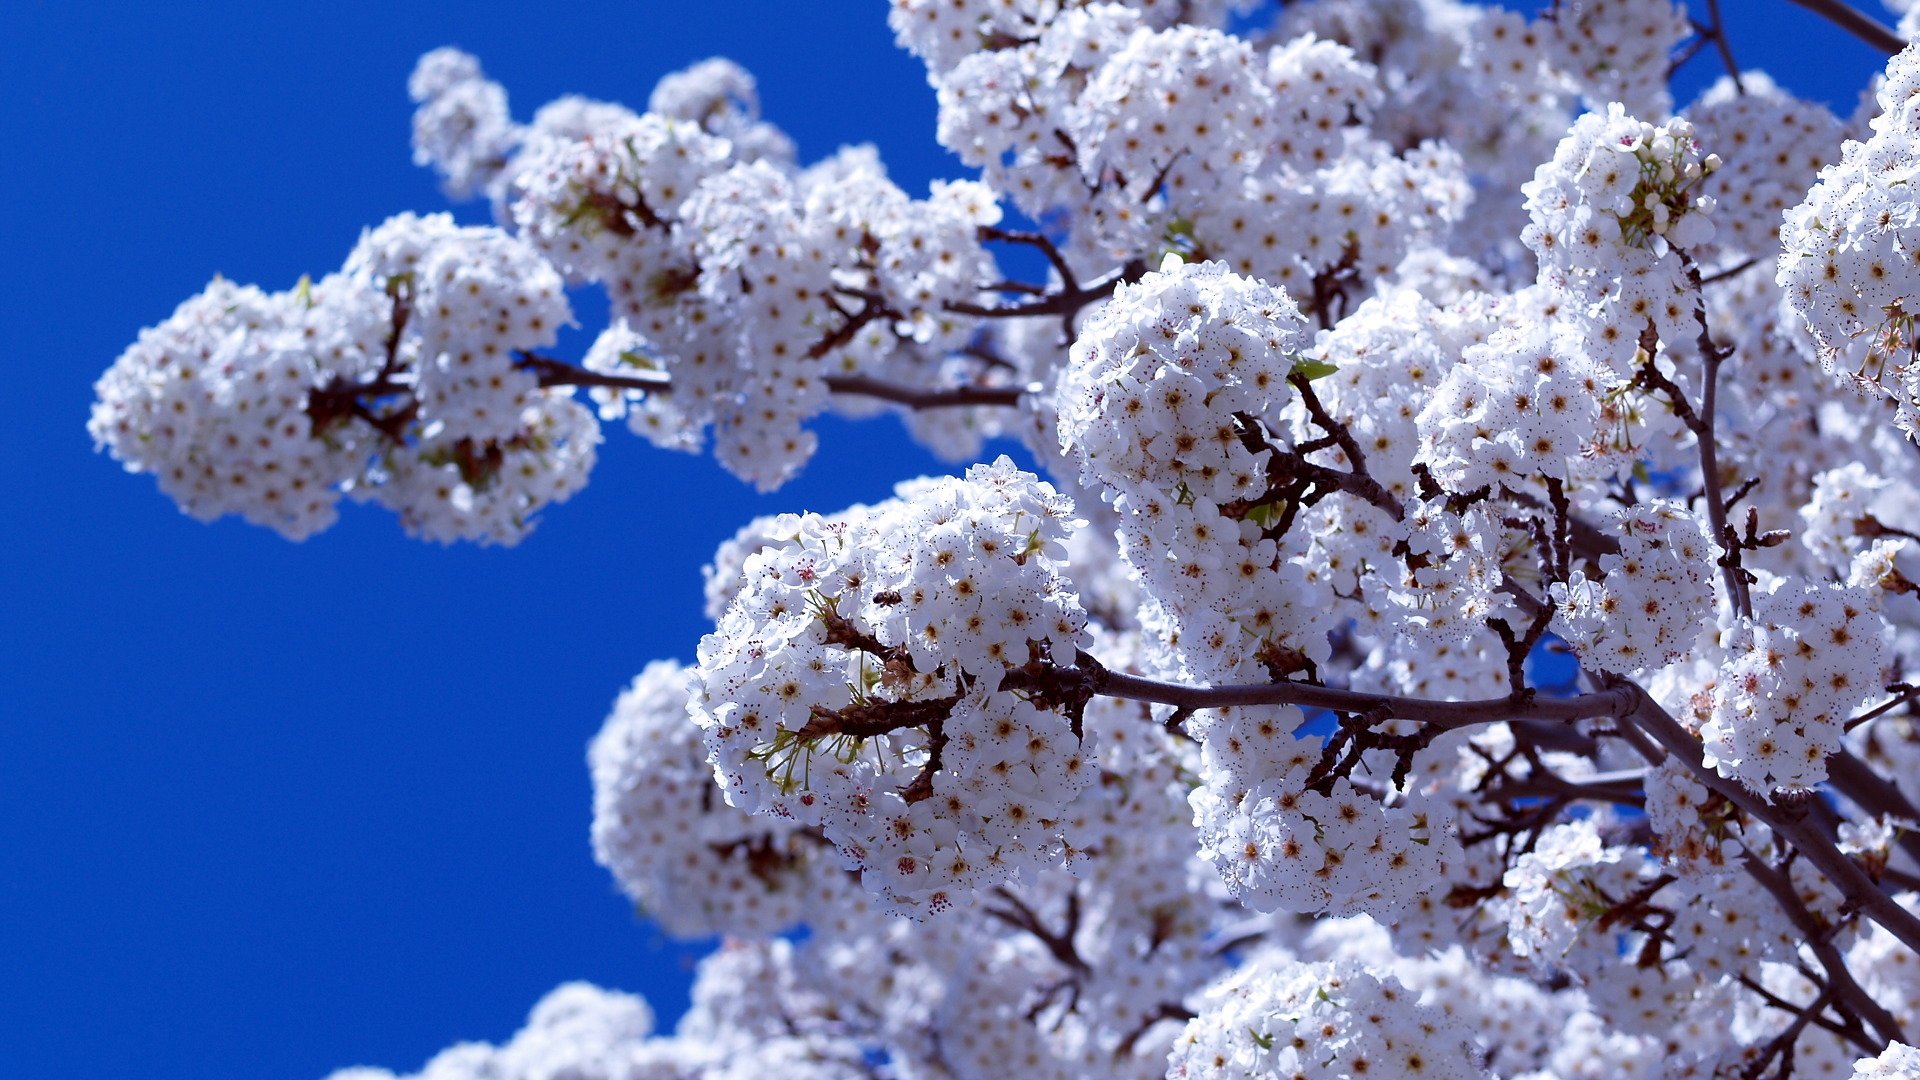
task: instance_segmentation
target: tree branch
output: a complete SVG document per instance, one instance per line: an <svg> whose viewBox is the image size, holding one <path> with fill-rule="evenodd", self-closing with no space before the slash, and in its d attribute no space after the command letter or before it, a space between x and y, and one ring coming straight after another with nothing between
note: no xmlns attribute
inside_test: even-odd
<svg viewBox="0 0 1920 1080"><path fill-rule="evenodd" d="M1792 845L1846 897L1849 904L1875 921L1909 948L1920 953L1920 919L1899 904L1866 874L1865 870L1846 855L1802 813L1794 814L1757 796L1738 781L1729 780L1704 764L1702 743L1633 682L1617 679L1611 687L1638 696L1639 702L1623 718L1674 757L1705 786L1727 799L1748 815L1768 825L1781 840Z"/></svg>
<svg viewBox="0 0 1920 1080"><path fill-rule="evenodd" d="M1706 0L1706 6L1711 23L1708 33L1720 56L1727 73L1731 78L1738 94L1744 96L1746 91L1739 66L1733 54L1725 32L1725 23L1720 11L1719 0Z"/></svg>
<svg viewBox="0 0 1920 1080"><path fill-rule="evenodd" d="M1454 729L1506 721L1539 720L1562 722L1605 717L1622 718L1639 704L1639 689L1614 688L1569 698L1528 698L1523 695L1481 700L1447 701L1374 694L1297 682L1193 687L1163 682L1108 669L1088 654L1080 653L1077 669L1056 669L1068 677L1083 679L1092 694L1167 705L1183 710L1254 705L1294 705L1352 714L1380 713L1386 717Z"/></svg>
<svg viewBox="0 0 1920 1080"><path fill-rule="evenodd" d="M1054 315L1070 319L1088 304L1108 298L1120 284L1138 281L1149 270L1145 262L1137 259L1128 263L1121 269L1091 285L1076 289L1067 289L1029 302L1009 305L984 305L961 301L948 301L943 306L946 311L984 318L1010 318Z"/></svg>
<svg viewBox="0 0 1920 1080"><path fill-rule="evenodd" d="M1883 51L1890 56L1899 52L1906 47L1906 42L1894 31L1841 0L1787 0L1826 19L1875 48Z"/></svg>
<svg viewBox="0 0 1920 1080"><path fill-rule="evenodd" d="M571 364L559 359L521 351L517 356L518 366L536 374L542 387L573 386L627 389L652 394L666 393L671 391L671 376L665 371L638 370L629 375L600 372Z"/></svg>
<svg viewBox="0 0 1920 1080"><path fill-rule="evenodd" d="M1027 390L1017 387L966 386L942 388L920 388L901 385L863 375L830 375L823 378L829 390L834 393L875 398L917 409L984 406L1016 407Z"/></svg>

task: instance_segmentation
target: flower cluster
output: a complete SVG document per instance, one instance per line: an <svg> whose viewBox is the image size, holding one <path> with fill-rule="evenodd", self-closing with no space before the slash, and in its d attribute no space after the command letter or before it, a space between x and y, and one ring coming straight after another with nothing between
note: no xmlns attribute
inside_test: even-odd
<svg viewBox="0 0 1920 1080"><path fill-rule="evenodd" d="M1304 208L1317 198L1333 203L1377 171L1419 173L1419 166L1396 169L1383 145L1350 133L1381 95L1375 72L1341 44L1307 36L1260 51L1238 37L1195 23L1158 28L1153 18L1116 3L1071 7L1037 26L1019 5L1007 5L998 29L938 41L903 28L902 40L926 59L941 102L940 139L1030 216L1067 215L1085 223L1085 253L1148 253L1168 231L1184 231L1203 212L1226 221L1268 210L1261 201L1284 196ZM1320 176L1317 171L1338 162L1356 138L1377 161ZM1335 262L1340 258L1341 220L1329 214L1323 219ZM1399 223L1402 232L1417 232L1429 223L1419 219ZM1367 257L1377 261L1390 246L1381 239ZM1445 200L1444 183L1421 194ZM903 6L895 5L896 29L902 29Z"/></svg>
<svg viewBox="0 0 1920 1080"><path fill-rule="evenodd" d="M1579 460L1610 452L1611 419L1603 404L1619 380L1583 347L1577 331L1565 324L1535 322L1506 327L1463 351L1462 362L1451 367L1415 420L1422 441L1415 461L1447 490L1459 492L1529 488L1545 479L1564 479L1575 473Z"/></svg>
<svg viewBox="0 0 1920 1080"><path fill-rule="evenodd" d="M1011 433L1062 489L999 459L839 513L760 517L715 552L697 665L652 664L619 699L592 749L595 855L666 932L731 940L702 966L689 1019L664 1037L635 998L567 986L508 1044L459 1046L428 1066L431 1077L1314 1076L1694 1077L1907 1069L1888 1039L1920 1022L1920 919L1904 889L1920 879L1904 776L1920 766L1914 449L1887 417L1920 431L1909 286L1920 53L1894 58L1869 138L1833 155L1840 122L1749 69L1670 117L1666 66L1688 23L1672 0L1569 0L1534 18L1457 0L1296 0L1258 34L1228 31L1238 0L893 0L890 20L939 95L939 139L979 174L909 197L864 146L803 165L739 66L711 59L662 79L644 111L567 97L517 124L473 57L439 49L414 72L416 153L457 193L489 198L500 229L404 215L366 234L340 272L277 294L218 281L136 342L100 382L93 436L200 517L234 512L300 537L328 524L342 495L387 504L420 536L510 541L585 479L605 419L675 451L702 449L763 490L793 477L815 448L814 417L908 411L916 439L960 459ZM571 318L567 287L603 289L611 317L577 365L544 353ZM1006 273L987 245L1023 252L1034 274Z"/></svg>
<svg viewBox="0 0 1920 1080"><path fill-rule="evenodd" d="M1034 663L1071 665L1083 638L1084 616L1060 569L1071 503L1004 459L964 477L905 485L897 499L838 518L788 518L777 542L745 557L743 587L700 648L694 712L729 800L735 806L818 827L874 893L898 910L938 910L974 888L1003 882L1056 856L1060 815L1091 777L1077 720L1006 683Z"/></svg>
<svg viewBox="0 0 1920 1080"><path fill-rule="evenodd" d="M536 1004L523 1028L502 1045L465 1041L442 1052L405 1080L684 1080L775 1076L797 1080L854 1080L871 1074L862 1061L870 1048L847 1036L832 1017L832 1003L800 987L791 945L778 941L730 944L701 961L693 989L693 1005L671 1034L654 1030L655 1016L645 999L580 982L562 984ZM328 1080L398 1080L393 1072L375 1068L351 1068L334 1072Z"/></svg>
<svg viewBox="0 0 1920 1080"><path fill-rule="evenodd" d="M413 118L414 163L434 166L442 175L445 189L452 198L462 199L492 188L524 133L511 119L503 86L486 78L478 61L469 54L446 46L422 55L408 83L409 94L418 107Z"/></svg>
<svg viewBox="0 0 1920 1080"><path fill-rule="evenodd" d="M1907 1077L1920 1076L1920 1050L1903 1043L1893 1042L1881 1054L1871 1059L1862 1059L1856 1063L1852 1080L1902 1080Z"/></svg>
<svg viewBox="0 0 1920 1080"><path fill-rule="evenodd" d="M1895 507L1907 505L1910 494L1895 483L1870 471L1865 465L1857 461L1815 475L1811 499L1799 509L1802 526L1798 534L1799 541L1823 565L1843 572L1851 568L1854 559L1886 528L1873 512L1883 493L1892 487Z"/></svg>
<svg viewBox="0 0 1920 1080"><path fill-rule="evenodd" d="M1782 215L1803 198L1814 178L1837 154L1842 141L1840 121L1824 106L1794 97L1762 72L1749 72L1737 91L1731 79L1721 79L1687 110L1699 141L1722 157L1722 166L1702 181L1699 194L1713 200L1714 245L1730 261L1749 256L1771 259L1778 255Z"/></svg>
<svg viewBox="0 0 1920 1080"><path fill-rule="evenodd" d="M719 933L768 937L798 924L824 903L842 902L847 886L830 851L791 822L753 817L718 800L699 730L688 718L689 672L676 663L661 661L649 665L620 697L588 753L595 793L592 835L596 858L611 871L628 895L669 934L689 939Z"/></svg>
<svg viewBox="0 0 1920 1080"><path fill-rule="evenodd" d="M1696 300L1687 272L1686 252L1713 239L1712 200L1697 192L1702 182L1720 167L1717 155L1703 155L1690 124L1680 117L1658 126L1634 118L1615 102L1605 113L1584 114L1524 190L1531 222L1521 238L1540 260L1540 280L1566 298L1584 327L1588 349L1621 367L1633 356L1648 328L1664 342L1686 342L1694 337Z"/></svg>
<svg viewBox="0 0 1920 1080"><path fill-rule="evenodd" d="M208 519L233 512L298 539L331 525L342 489L395 510L411 533L433 540L473 539L510 544L523 537L541 506L564 500L585 483L600 438L597 423L564 389L548 390L519 362L523 352L550 344L571 313L557 273L523 242L492 228L457 228L447 216L400 215L365 235L339 274L274 295L218 280L130 348L100 380L90 429L96 440L134 471L152 471L184 511Z"/></svg>
<svg viewBox="0 0 1920 1080"><path fill-rule="evenodd" d="M1619 538L1620 552L1600 556L1601 579L1589 580L1583 570L1574 570L1569 582L1554 584L1551 598L1558 604L1557 627L1584 665L1595 670L1634 673L1667 665L1693 652L1713 610L1712 570L1717 549L1709 543L1697 518L1682 506L1659 499L1620 513L1613 524Z"/></svg>
<svg viewBox="0 0 1920 1080"><path fill-rule="evenodd" d="M1084 175L1117 185L1134 201L1149 199L1163 182L1182 205L1202 205L1224 177L1236 176L1262 153L1269 117L1258 55L1246 40L1214 30L1178 25L1163 32L1135 32L1092 77L1076 103L1070 130Z"/></svg>
<svg viewBox="0 0 1920 1080"><path fill-rule="evenodd" d="M131 471L153 472L163 490L187 513L206 521L232 512L297 540L328 527L335 519L340 486L360 474L377 433L354 424L335 425L329 438L317 438L307 411L310 391L337 375L352 380L377 369L385 318L378 298L348 279L330 278L309 289L273 294L218 279L156 327L145 330L100 380L89 431ZM315 308L342 318L314 318Z"/></svg>
<svg viewBox="0 0 1920 1080"><path fill-rule="evenodd" d="M1122 554L1142 580L1168 644L1179 646L1189 669L1220 679L1290 665L1297 671L1325 656L1330 617L1324 597L1265 530L1286 513L1282 493L1270 491L1271 459L1286 452L1291 432L1283 410L1293 392L1288 383L1305 340L1303 322L1287 294L1212 263L1183 264L1171 256L1160 271L1120 290L1083 330L1058 389L1060 445L1079 466L1082 483L1103 492L1121 514Z"/></svg>
<svg viewBox="0 0 1920 1080"><path fill-rule="evenodd" d="M483 1078L527 1078L563 1075L610 1078L625 1071L631 1056L653 1033L655 1015L646 1001L639 997L577 981L555 987L534 1006L523 1029L505 1044L461 1043L436 1055L415 1077L419 1080L479 1080ZM383 1069L357 1068L337 1071L328 1080L396 1080L395 1074Z"/></svg>
<svg viewBox="0 0 1920 1080"><path fill-rule="evenodd" d="M1541 19L1542 37L1549 63L1570 75L1586 100L1597 106L1621 101L1630 112L1652 114L1665 113L1671 100L1666 87L1673 49L1693 32L1685 6L1665 0L1580 0L1576 3L1554 5L1552 12Z"/></svg>
<svg viewBox="0 0 1920 1080"><path fill-rule="evenodd" d="M657 94L672 113L698 115L699 122L661 111L638 116L609 105L582 114L570 125L536 123L512 181L510 211L519 228L574 280L604 285L622 318L593 351L599 364L617 373L636 366L671 378L672 395L625 392L630 426L658 444L696 450L710 426L720 460L740 476L768 489L793 476L817 444L803 422L828 408L827 375L887 375L898 369L925 373L926 356L965 345L974 321L951 310L997 276L975 233L1000 219L994 195L977 183L936 184L928 200L912 200L892 184L872 156L854 150L802 172L783 162L784 149L745 106L732 105L746 88L719 78L737 69L702 67ZM704 79L720 84L695 93Z"/></svg>
<svg viewBox="0 0 1920 1080"><path fill-rule="evenodd" d="M1455 846L1446 808L1409 791L1390 803L1359 790L1345 777L1324 781L1318 777L1322 740L1293 735L1304 719L1297 708L1278 710L1220 710L1218 716L1195 725L1203 747L1202 783L1191 798L1203 859L1212 865L1236 897L1255 910L1343 915L1365 913L1389 922L1442 879L1446 860Z"/></svg>
<svg viewBox="0 0 1920 1080"><path fill-rule="evenodd" d="M1915 135L1920 129L1920 49L1911 46L1893 59L1876 97L1882 111L1872 121L1873 134L1864 142L1847 141L1838 161L1824 168L1802 202L1788 211L1780 235L1783 247L1777 281L1786 293L1786 303L1810 331L1827 372L1863 391L1891 398L1897 404L1897 424L1912 437L1920 438L1920 365L1913 364L1914 314L1907 311L1920 270L1913 255L1920 207L1911 186L1916 157Z"/></svg>
<svg viewBox="0 0 1920 1080"><path fill-rule="evenodd" d="M1353 1080L1374 1076L1468 1078L1486 1075L1475 1063L1466 1032L1393 978L1382 979L1351 964L1314 963L1256 958L1220 985L1209 990L1206 1011L1190 1023L1173 1050L1166 1076L1171 1080L1244 1080L1281 1076L1326 1080Z"/></svg>
<svg viewBox="0 0 1920 1080"><path fill-rule="evenodd" d="M1309 298L1333 287L1387 277L1419 241L1444 236L1471 197L1459 155L1440 144L1426 143L1404 157L1391 154L1383 143L1362 140L1315 171L1276 170L1257 173L1244 180L1239 197L1192 210L1191 232L1198 249L1241 273L1281 287L1293 295Z"/></svg>
<svg viewBox="0 0 1920 1080"><path fill-rule="evenodd" d="M1855 707L1879 693L1889 656L1882 621L1874 597L1863 588L1776 583L1776 588L1753 596L1754 617L1742 620L1725 633L1727 657L1714 692L1711 718L1700 728L1709 764L1723 775L1765 795L1777 788L1809 788L1826 778L1826 759L1839 748L1846 723Z"/></svg>
<svg viewBox="0 0 1920 1080"><path fill-rule="evenodd" d="M729 59L714 57L662 78L649 96L648 113L695 123L708 133L728 141L737 160L792 161L796 155L790 138L776 126L761 119L757 83L752 74Z"/></svg>

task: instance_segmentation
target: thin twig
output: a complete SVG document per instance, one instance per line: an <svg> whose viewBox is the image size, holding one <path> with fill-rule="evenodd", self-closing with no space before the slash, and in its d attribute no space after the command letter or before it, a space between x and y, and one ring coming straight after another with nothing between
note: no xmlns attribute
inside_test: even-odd
<svg viewBox="0 0 1920 1080"><path fill-rule="evenodd" d="M1731 50L1725 30L1725 24L1720 11L1719 0L1706 0L1706 7L1711 21L1710 36L1735 87L1737 93L1743 97L1746 93L1739 66Z"/></svg>

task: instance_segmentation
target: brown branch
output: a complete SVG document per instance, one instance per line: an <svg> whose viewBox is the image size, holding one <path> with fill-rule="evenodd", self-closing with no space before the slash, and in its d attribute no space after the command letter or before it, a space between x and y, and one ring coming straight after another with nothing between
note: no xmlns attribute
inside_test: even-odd
<svg viewBox="0 0 1920 1080"><path fill-rule="evenodd" d="M835 349L847 344L868 324L882 317L899 318L899 313L885 303L875 294L865 294L866 304L861 310L846 317L839 326L808 348L806 355L812 359L819 359ZM838 304L830 304L835 310L839 310Z"/></svg>
<svg viewBox="0 0 1920 1080"><path fill-rule="evenodd" d="M1027 391L1019 387L966 386L937 388L922 388L901 385L863 375L829 375L823 379L832 393L875 398L917 409L986 406L1016 406Z"/></svg>
<svg viewBox="0 0 1920 1080"><path fill-rule="evenodd" d="M1587 519L1567 511L1565 535L1570 546L1570 552L1596 563L1601 556L1621 552L1618 540ZM1498 493L1502 500L1537 510L1548 509L1548 504L1536 496L1529 493L1502 486Z"/></svg>
<svg viewBox="0 0 1920 1080"><path fill-rule="evenodd" d="M1288 382L1294 387L1313 422L1332 437L1348 460L1350 473L1345 479L1343 488L1358 495L1398 520L1403 517L1404 510L1368 471L1364 452L1346 424L1332 417L1317 396L1310 379L1298 372L1288 375Z"/></svg>
<svg viewBox="0 0 1920 1080"><path fill-rule="evenodd" d="M1906 686L1897 684L1887 690L1894 695L1891 699L1852 718L1845 724L1845 730L1850 731L1920 697L1920 685Z"/></svg>
<svg viewBox="0 0 1920 1080"><path fill-rule="evenodd" d="M671 378L667 372L639 370L629 375L600 372L571 364L559 359L521 351L517 356L518 366L535 374L541 387L571 386L617 388L653 394L671 392Z"/></svg>
<svg viewBox="0 0 1920 1080"><path fill-rule="evenodd" d="M1827 986L1806 1006L1797 1008L1791 1023L1768 1042L1761 1054L1742 1074L1742 1080L1759 1080L1777 1057L1781 1063L1781 1069L1778 1075L1782 1077L1790 1076L1795 1045L1801 1033L1827 1006L1833 995L1832 986Z"/></svg>
<svg viewBox="0 0 1920 1080"><path fill-rule="evenodd" d="M1567 698L1517 700L1513 697L1462 701L1446 701L1373 694L1297 682L1208 686L1188 686L1163 682L1108 669L1086 653L1079 654L1078 667L1062 673L1085 680L1093 694L1166 705L1185 710L1256 705L1295 705L1350 714L1380 713L1392 718L1452 729L1527 719L1562 722L1605 717L1621 718L1636 707L1641 697L1637 687L1614 688Z"/></svg>
<svg viewBox="0 0 1920 1080"><path fill-rule="evenodd" d="M908 701L878 701L831 710L817 705L812 708L809 721L794 732L794 737L802 742L835 735L866 739L909 729L937 725L950 715L959 698L957 694L940 698Z"/></svg>
<svg viewBox="0 0 1920 1080"><path fill-rule="evenodd" d="M1873 47L1892 56L1906 47L1906 42L1894 31L1841 0L1787 0L1792 3L1824 18Z"/></svg>
<svg viewBox="0 0 1920 1080"><path fill-rule="evenodd" d="M1711 23L1708 33L1720 56L1727 73L1731 78L1738 94L1744 96L1746 91L1739 66L1733 54L1725 32L1725 25L1720 10L1719 0L1706 0L1706 6Z"/></svg>
<svg viewBox="0 0 1920 1080"><path fill-rule="evenodd" d="M1718 467L1715 425L1718 381L1721 365L1732 353L1732 349L1720 346L1713 339L1705 306L1705 298L1698 266L1683 253L1682 260L1696 300L1695 315L1698 326L1697 344L1702 354L1704 366L1702 397L1697 417L1687 425L1695 431L1711 537L1724 551L1719 563L1727 593L1738 615L1751 619L1753 612L1749 589L1749 572L1742 566L1740 556L1744 545L1728 524L1726 502ZM1673 396L1677 404L1685 399L1676 390ZM1657 370L1649 357L1647 371Z"/></svg>
<svg viewBox="0 0 1920 1080"><path fill-rule="evenodd" d="M1048 260L1060 278L1064 291L1071 293L1081 291L1076 277L1064 256L1050 238L1038 232L1012 231L984 225L977 230L978 237L983 241L994 241L1023 244L1037 248Z"/></svg>
<svg viewBox="0 0 1920 1080"><path fill-rule="evenodd" d="M1803 1014L1803 1008L1785 1000L1745 974L1737 975L1737 981L1744 987L1762 999L1767 1005L1778 1010L1797 1015ZM1812 1024L1844 1039L1853 1039L1853 1032L1857 1030L1857 1024L1852 1029L1822 1016L1813 1016Z"/></svg>
<svg viewBox="0 0 1920 1080"><path fill-rule="evenodd" d="M1145 1015L1141 1023L1124 1037L1114 1051L1114 1057L1118 1059L1130 1055L1141 1038L1156 1025L1165 1021L1175 1021L1183 1023L1193 1019L1197 1014L1180 1003L1163 1002Z"/></svg>
<svg viewBox="0 0 1920 1080"><path fill-rule="evenodd" d="M1759 257L1755 256L1729 267L1702 278L1702 286L1716 284L1731 279L1758 265L1760 261Z"/></svg>
<svg viewBox="0 0 1920 1080"><path fill-rule="evenodd" d="M1518 798L1543 798L1564 797L1574 800L1596 801L1629 806L1645 806L1642 776L1645 770L1633 770L1625 773L1600 775L1578 780L1567 779L1548 769L1517 778L1508 777L1487 789L1488 799L1503 802Z"/></svg>
<svg viewBox="0 0 1920 1080"><path fill-rule="evenodd" d="M1872 919L1913 951L1920 952L1920 919L1900 905L1806 816L1770 802L1704 764L1702 743L1635 684L1624 679L1612 681L1611 688L1637 696L1639 702L1623 717L1623 732L1635 727L1654 744L1676 758L1700 783L1727 799L1746 814L1768 825L1781 840L1793 846L1845 896L1849 904ZM1657 762L1659 751L1644 743L1637 743L1651 762Z"/></svg>
<svg viewBox="0 0 1920 1080"><path fill-rule="evenodd" d="M1404 507L1372 477L1358 471L1343 471L1308 461L1299 448L1288 448L1272 438L1262 421L1247 412L1238 412L1233 417L1241 444L1250 454L1269 454L1266 470L1268 488L1256 502L1261 504L1284 503L1288 510L1270 534L1284 535L1300 505L1312 505L1325 495L1337 490L1356 495L1378 508L1397 521L1403 517ZM1346 429L1327 416L1331 439L1331 428Z"/></svg>
<svg viewBox="0 0 1920 1080"><path fill-rule="evenodd" d="M1806 907L1787 873L1749 853L1744 860L1748 872L1776 901L1814 955L1826 977L1824 997L1831 998L1835 1006L1859 1016L1872 1026L1883 1041L1905 1041L1903 1032L1895 1018L1855 981L1847 967L1845 958L1831 940L1834 927L1824 926ZM1857 1032L1852 1037L1856 1044L1873 1054L1884 1048L1862 1032Z"/></svg>
<svg viewBox="0 0 1920 1080"><path fill-rule="evenodd" d="M1090 285L1075 289L1064 289L1032 301L1009 305L984 305L963 301L948 301L942 307L950 312L984 318L1007 318L1041 316L1060 316L1070 319L1088 304L1108 298L1120 284L1137 282L1149 269L1144 261L1136 259L1129 262L1121 269Z"/></svg>
<svg viewBox="0 0 1920 1080"><path fill-rule="evenodd" d="M313 436L321 436L333 425L348 417L362 419L395 445L404 443L406 429L418 415L419 403L412 395L412 386L396 381L402 369L400 343L412 311L412 285L410 276L394 276L388 280L385 290L391 302L388 331L384 340L384 359L381 368L369 382L359 383L337 374L324 385L310 389L305 409ZM391 412L375 413L372 402L396 395L400 398Z"/></svg>
<svg viewBox="0 0 1920 1080"><path fill-rule="evenodd" d="M1079 896L1077 887L1068 893L1063 928L1058 932L1048 929L1034 911L1014 892L1002 886L994 888L993 895L1009 906L1004 909L986 906L985 913L1011 926L1026 932L1040 942L1057 962L1083 978L1091 974L1091 968L1078 953L1073 939L1078 931L1081 917Z"/></svg>

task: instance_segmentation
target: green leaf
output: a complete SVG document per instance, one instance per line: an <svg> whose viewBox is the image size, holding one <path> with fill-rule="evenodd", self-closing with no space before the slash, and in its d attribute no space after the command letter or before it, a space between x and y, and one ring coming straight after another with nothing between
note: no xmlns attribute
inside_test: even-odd
<svg viewBox="0 0 1920 1080"><path fill-rule="evenodd" d="M1325 377L1338 371L1337 365L1326 361L1312 359L1304 356L1297 356L1294 361L1291 369L1293 374L1300 375L1311 381Z"/></svg>

